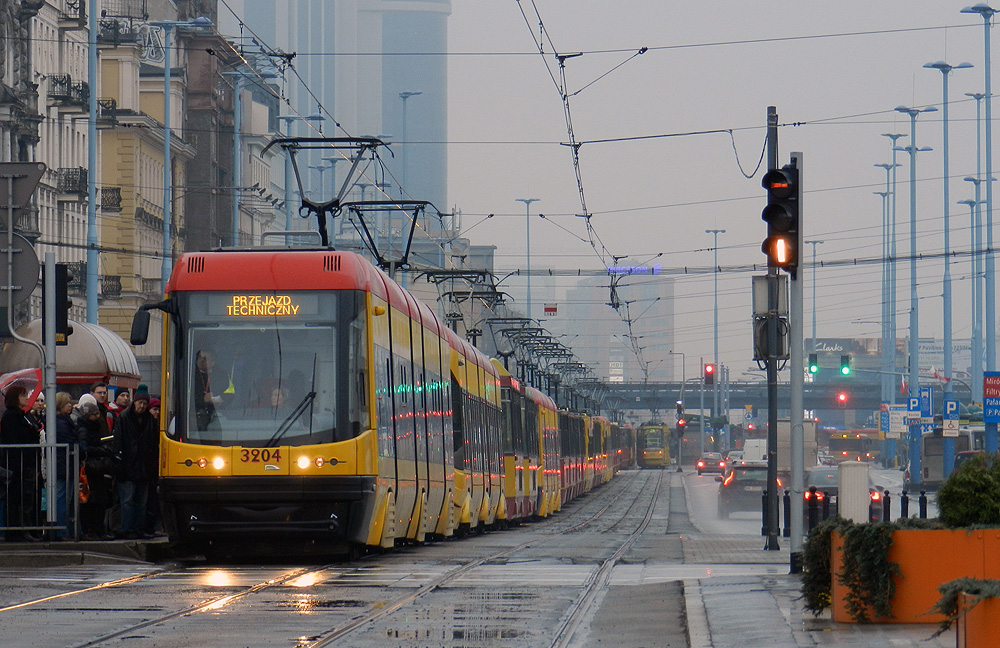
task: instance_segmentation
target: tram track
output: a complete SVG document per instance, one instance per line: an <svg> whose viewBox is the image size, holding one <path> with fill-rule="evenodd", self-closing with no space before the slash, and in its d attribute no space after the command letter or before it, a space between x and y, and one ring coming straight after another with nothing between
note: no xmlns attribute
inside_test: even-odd
<svg viewBox="0 0 1000 648"><path fill-rule="evenodd" d="M450 570L409 594L398 598L379 609L371 611L337 627L333 628L318 641L306 644L301 644L295 648L322 648L368 624L376 622L388 616L476 568L542 542L582 529L596 521L623 496L627 489L625 485L621 484L614 495L595 512L583 521L566 528L533 538L518 545L501 550L487 556L473 560Z"/></svg>
<svg viewBox="0 0 1000 648"><path fill-rule="evenodd" d="M651 491L647 487L649 479L644 478L614 480L577 501L579 505L565 510L566 515L557 515L539 522L529 539L457 565L404 595L377 602L369 611L325 630L319 629L299 638L298 648L320 648L333 645L359 631L374 626L399 611L407 609L421 599L454 583L477 568L494 563L519 552L589 528L596 534L608 533L632 515L641 493ZM251 607L263 592L290 584L293 580L322 575L325 571L344 567L344 562L281 571L272 577L220 595L215 595L179 609L159 610L150 617L111 628L98 629L65 645L75 648L88 648L116 644L136 636L148 635L155 627L170 626L170 622L228 609L241 600ZM32 608L45 610L46 604L98 591L123 593L128 597L129 587L164 576L184 574L188 567L172 565L164 568L48 596L41 597L0 608L0 620L4 614ZM596 599L596 594L605 584L615 563L628 549L632 540L642 532L638 528L612 557L602 563L588 579L583 591L561 626L564 632L573 633ZM615 512L624 507L625 513L608 521L608 511ZM652 495L654 501L660 486L661 476ZM360 563L379 562L361 559Z"/></svg>
<svg viewBox="0 0 1000 648"><path fill-rule="evenodd" d="M298 644L295 648L324 648L364 627L382 620L478 567L508 556L522 550L585 528L598 520L629 491L626 484L621 484L616 493L585 520L571 526L467 562L448 571L410 593L400 597L378 609L359 616L326 632L316 641ZM647 511L640 525L611 557L603 562L588 579L580 596L571 608L557 634L557 638L568 633L569 640L574 635L580 621L591 608L601 588L605 587L614 566L627 551L649 523L663 477L661 472ZM567 646L571 644L556 641L552 646ZM631 510L634 500L626 510ZM620 518L612 527L620 523Z"/></svg>
<svg viewBox="0 0 1000 648"><path fill-rule="evenodd" d="M660 471L644 517L640 523L612 556L605 560L597 570L587 579L580 594L561 623L550 646L554 648L564 648L573 645L578 630L593 609L601 593L608 587L613 569L621 558L625 555L647 527L652 517L657 499L663 480L664 472ZM638 501L634 500L633 505Z"/></svg>

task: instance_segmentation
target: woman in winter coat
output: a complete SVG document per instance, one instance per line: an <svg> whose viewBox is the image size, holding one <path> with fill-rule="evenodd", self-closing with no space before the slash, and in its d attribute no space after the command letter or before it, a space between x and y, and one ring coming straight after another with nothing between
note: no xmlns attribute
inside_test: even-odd
<svg viewBox="0 0 1000 648"><path fill-rule="evenodd" d="M85 470L90 488L90 497L86 503L81 504L80 511L83 540L113 540L105 521L107 511L112 501L112 476L115 464L112 450L102 440L103 428L101 424L104 417L94 396L89 394L83 394L77 406L77 427L79 437L84 448Z"/></svg>
<svg viewBox="0 0 1000 648"><path fill-rule="evenodd" d="M0 421L0 445L35 445L35 448L0 448L0 463L13 473L8 489L6 527L37 527L39 523L39 499L41 486L39 432L29 417L27 411L28 393L23 386L15 384L8 388L4 398L6 409ZM42 538L33 530L19 531L6 531L5 537L6 541L25 541L38 542Z"/></svg>

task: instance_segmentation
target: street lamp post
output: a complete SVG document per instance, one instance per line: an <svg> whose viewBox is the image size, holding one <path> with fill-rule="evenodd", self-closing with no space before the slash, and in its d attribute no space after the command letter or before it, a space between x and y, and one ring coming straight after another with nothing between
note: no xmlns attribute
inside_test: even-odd
<svg viewBox="0 0 1000 648"><path fill-rule="evenodd" d="M164 113L163 122L164 132L163 155L164 159L163 176L163 240L161 274L162 286L163 290L171 272L172 259L170 235L172 226L170 197L172 169L171 152L171 98L170 93L172 72L170 58L172 47L172 35L174 29L211 27L212 23L207 17L199 17L191 21L164 20L151 22L150 26L163 28L164 34ZM91 93L97 92L92 86ZM90 119L97 119L94 114Z"/></svg>
<svg viewBox="0 0 1000 648"><path fill-rule="evenodd" d="M944 229L943 308L944 356L945 372L944 399L949 400L953 392L951 382L953 371L953 340L951 266L950 251L950 221L949 214L951 206L949 193L950 177L949 173L948 100L948 78L952 70L973 67L970 63L963 63L953 66L943 61L936 61L924 65L925 68L936 69L942 73L943 92L942 111L943 137L943 225ZM943 446L944 477L950 475L954 462L955 442L953 437L945 436Z"/></svg>
<svg viewBox="0 0 1000 648"><path fill-rule="evenodd" d="M531 308L532 304L531 293L531 268L530 245L530 204L541 200L536 198L519 198L515 201L524 203L526 210L526 317L531 320Z"/></svg>
<svg viewBox="0 0 1000 648"><path fill-rule="evenodd" d="M897 140L907 135L895 133L885 133L881 135L890 139L891 161L891 199L889 265L890 322L890 326L892 345L892 361L893 373L897 368L896 343L898 337L897 312L897 212L897 170L901 165L897 164ZM891 439L889 445L891 449L895 453L895 440ZM893 394L896 391L894 384Z"/></svg>
<svg viewBox="0 0 1000 648"><path fill-rule="evenodd" d="M98 242L96 218L97 183L97 127L98 95L97 91L98 77L98 33L99 25L96 10L88 12L88 85L90 90L88 100L89 119L88 124L88 183L86 277L86 321L91 324L98 324Z"/></svg>
<svg viewBox="0 0 1000 648"><path fill-rule="evenodd" d="M400 150L401 155L400 166L400 176L399 180L400 188L400 196L405 198L408 193L408 188L406 187L407 177L408 154L407 129L407 100L412 97L421 95L422 91L406 91L398 93L402 103Z"/></svg>
<svg viewBox="0 0 1000 648"><path fill-rule="evenodd" d="M981 291L979 260L976 252L979 244L978 239L977 209L979 202L974 199L965 199L956 203L970 206L970 248L973 252L970 257L971 297L972 330L971 335L971 358L972 380L971 395L973 402L982 402L982 376L983 378L981 328L982 318L980 289Z"/></svg>
<svg viewBox="0 0 1000 648"><path fill-rule="evenodd" d="M882 357L881 364L883 373L881 377L881 402L888 402L892 392L892 379L889 373L891 357L888 351L890 344L890 327L888 282L889 278L889 267L888 247L889 243L888 230L889 199L890 195L888 191L878 191L873 193L881 198L882 210L882 296L881 337ZM887 168L887 185L888 183L888 172Z"/></svg>
<svg viewBox="0 0 1000 648"><path fill-rule="evenodd" d="M909 333L909 396L916 399L919 395L919 347L918 302L916 259L916 156L918 152L931 151L929 147L918 148L915 143L916 119L919 114L937 111L933 106L921 109L899 106L894 110L910 116L910 146L903 148L909 155L910 265L910 310ZM918 484L923 481L920 466L920 424L911 424L909 432L909 457L911 478Z"/></svg>
<svg viewBox="0 0 1000 648"><path fill-rule="evenodd" d="M992 110L990 33L992 16L998 11L983 3L961 9L961 13L976 13L981 15L984 20L985 133L986 193L986 238L984 242L986 250L985 265L985 315L986 371L996 371L996 332L995 309L996 296L995 277L995 256L993 251L992 218L993 197L992 192ZM995 453L998 449L998 432L996 423L985 423L985 449L987 453Z"/></svg>
<svg viewBox="0 0 1000 648"><path fill-rule="evenodd" d="M720 229L710 229L705 232L713 235L713 321L713 363L717 368L719 364L718 325L718 235L726 233L726 230ZM720 381L716 380L713 386L713 405L712 412L713 416L718 415L720 406L719 399Z"/></svg>
<svg viewBox="0 0 1000 648"><path fill-rule="evenodd" d="M964 179L975 183L975 203L973 207L972 265L973 273L972 295L973 299L973 374L974 384L972 393L975 402L982 402L983 388L982 382L983 370L983 288L982 284L983 272L983 237L982 202L980 192L980 185L982 178L982 102L986 93L964 93L976 101L976 177L968 177ZM978 340L978 353L976 350Z"/></svg>

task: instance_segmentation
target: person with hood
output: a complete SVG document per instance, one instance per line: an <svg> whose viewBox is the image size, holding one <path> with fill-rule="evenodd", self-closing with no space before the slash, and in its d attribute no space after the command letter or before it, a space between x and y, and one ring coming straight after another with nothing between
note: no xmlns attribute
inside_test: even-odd
<svg viewBox="0 0 1000 648"><path fill-rule="evenodd" d="M143 536L150 481L156 476L158 441L156 423L148 411L149 393L137 393L130 405L117 418L113 432L113 448L121 463L118 478L118 492L121 511L121 537L128 539L137 539Z"/></svg>
<svg viewBox="0 0 1000 648"><path fill-rule="evenodd" d="M80 505L80 514L83 539L88 541L113 539L107 528L105 520L108 509L112 501L112 478L110 474L115 472L115 462L110 445L102 440L107 421L94 394L84 394L80 399L76 409L76 425L84 452L84 467L90 487L90 496L87 502Z"/></svg>

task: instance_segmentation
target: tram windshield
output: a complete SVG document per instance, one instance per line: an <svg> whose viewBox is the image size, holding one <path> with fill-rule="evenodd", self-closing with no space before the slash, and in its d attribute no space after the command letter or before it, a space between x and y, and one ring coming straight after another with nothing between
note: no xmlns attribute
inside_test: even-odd
<svg viewBox="0 0 1000 648"><path fill-rule="evenodd" d="M224 292L178 294L182 320L178 342L174 347L172 363L180 413L168 424L168 434L180 440L207 445L258 447L328 443L353 438L369 426L365 402L365 371L364 294L356 291L248 293Z"/></svg>
<svg viewBox="0 0 1000 648"><path fill-rule="evenodd" d="M645 442L645 448L650 449L658 449L663 448L663 428L644 428Z"/></svg>

